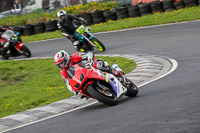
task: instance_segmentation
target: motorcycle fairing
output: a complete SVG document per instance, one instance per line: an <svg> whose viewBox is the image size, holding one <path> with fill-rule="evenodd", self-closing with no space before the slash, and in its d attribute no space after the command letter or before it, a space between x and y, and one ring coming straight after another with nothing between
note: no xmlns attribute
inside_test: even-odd
<svg viewBox="0 0 200 133"><path fill-rule="evenodd" d="M104 81L108 82L111 86L114 93L118 98L122 96L122 95L126 93L127 89L124 87L123 86L115 76L109 73L104 74L99 70L93 68L87 69L82 67L77 64L76 64L72 66L68 69L68 76L69 82L71 86L74 91L80 91L82 94L85 89L86 91L87 86L94 83L91 79L95 79ZM84 93L84 94L88 95L85 93Z"/></svg>
<svg viewBox="0 0 200 133"><path fill-rule="evenodd" d="M21 52L21 48L24 44L20 42L21 43L19 43L15 46L18 51Z"/></svg>
<svg viewBox="0 0 200 133"><path fill-rule="evenodd" d="M119 98L120 97L127 92L127 88L125 88L117 78L113 75L109 73L107 73L106 76L106 81L110 83L115 95Z"/></svg>
<svg viewBox="0 0 200 133"><path fill-rule="evenodd" d="M6 41L6 39L0 39L0 44L1 42L0 47L2 48L5 47L1 44L4 44Z"/></svg>
<svg viewBox="0 0 200 133"><path fill-rule="evenodd" d="M93 69L87 69L82 67L77 64L76 64L72 66L68 69L68 72L67 70L69 82L72 87L73 90L75 91L79 90L83 87L85 87L85 90L86 88L87 87L83 86L83 82L84 84L86 80L91 79L97 79L104 80L104 76L99 70ZM77 83L80 84L77 88Z"/></svg>
<svg viewBox="0 0 200 133"><path fill-rule="evenodd" d="M82 25L78 28L77 28L74 34L80 42L85 42L85 36L89 35L89 37L87 37L90 41L93 37L93 36L89 30L88 31L84 25Z"/></svg>
<svg viewBox="0 0 200 133"><path fill-rule="evenodd" d="M80 42L84 42L85 40L83 36L78 33L75 33L75 35Z"/></svg>

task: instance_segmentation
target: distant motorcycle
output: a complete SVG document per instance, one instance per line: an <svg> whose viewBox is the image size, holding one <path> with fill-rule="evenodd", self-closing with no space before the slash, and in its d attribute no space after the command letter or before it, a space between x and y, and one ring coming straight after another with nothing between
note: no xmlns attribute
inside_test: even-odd
<svg viewBox="0 0 200 133"><path fill-rule="evenodd" d="M0 48L4 48L5 50L4 52L0 51L0 55L2 55L2 59L7 60L5 59L9 59L9 57L14 57L22 55L27 58L31 57L31 53L29 49L23 44L20 36L18 32L15 33L15 32L11 30L7 30L1 35L0 44L1 42L0 47Z"/></svg>
<svg viewBox="0 0 200 133"><path fill-rule="evenodd" d="M127 80L125 81L126 85L122 85L118 78L114 76L115 75L109 73L103 72L94 68L92 64L88 63L86 66L88 67L81 67L80 65L76 64L72 66L68 69L68 79L69 83L74 91L78 92L88 97L93 98L105 104L110 105L116 105L121 97L125 95L131 97L135 97L138 93L138 89L136 85L131 81L125 77L121 80Z"/></svg>
<svg viewBox="0 0 200 133"><path fill-rule="evenodd" d="M82 43L79 44L79 48L84 50L82 52L93 50L95 49L93 48L95 48L102 52L106 50L106 49L103 43L100 41L95 37L94 37L89 28L83 25L79 26L76 30L74 34L77 39Z"/></svg>

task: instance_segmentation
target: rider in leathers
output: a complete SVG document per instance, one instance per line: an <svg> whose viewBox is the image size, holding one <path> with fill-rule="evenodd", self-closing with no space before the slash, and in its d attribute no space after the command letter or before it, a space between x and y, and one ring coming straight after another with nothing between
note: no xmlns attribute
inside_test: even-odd
<svg viewBox="0 0 200 133"><path fill-rule="evenodd" d="M80 50L78 46L80 42L78 41L74 35L75 29L76 31L77 27L75 27L73 20L75 20L84 24L87 24L87 21L80 17L78 17L70 15L69 15L65 12L67 11L61 10L60 11L59 10L57 14L58 20L57 24L58 28L59 29L60 29L63 35L64 36L68 38L70 40L71 40L74 45L74 47L77 51L81 51Z"/></svg>
<svg viewBox="0 0 200 133"><path fill-rule="evenodd" d="M116 68L111 68L107 62L103 62L101 59L93 60L95 59L90 57L94 57L94 54L90 52L86 53L79 52L75 53L70 56L69 55L68 53L63 50L61 50L55 55L54 60L55 64L60 68L60 72L61 76L65 83L68 89L76 95L79 93L74 91L69 84L67 76L67 71L69 67L75 64L78 64L82 66L82 67L86 67L88 62L93 62L93 67L102 71L105 71L111 73L117 77L121 76L123 75L123 71L118 67L117 69L118 69L116 72ZM81 95L79 96L82 98L86 98L85 96ZM116 67L116 64L115 65Z"/></svg>
<svg viewBox="0 0 200 133"><path fill-rule="evenodd" d="M5 50L4 44L6 44L4 42L0 42L0 53L4 54ZM0 38L2 38L2 36L1 35L7 30L11 30L8 28L0 28Z"/></svg>

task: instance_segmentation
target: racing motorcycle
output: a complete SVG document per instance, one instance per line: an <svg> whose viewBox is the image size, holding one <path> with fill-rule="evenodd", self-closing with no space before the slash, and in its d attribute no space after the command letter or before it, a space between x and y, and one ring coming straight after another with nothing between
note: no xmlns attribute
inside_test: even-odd
<svg viewBox="0 0 200 133"><path fill-rule="evenodd" d="M125 77L123 77L123 80L125 80L125 85L122 85L118 78L111 74L112 73L103 72L94 68L92 64L93 63L87 63L86 67L82 67L78 64L76 64L70 67L67 72L68 74L68 79L69 83L74 91L82 94L85 96L96 99L98 101L108 105L116 105L121 97L125 95L131 97L135 97L138 93L138 89L136 85L131 81Z"/></svg>
<svg viewBox="0 0 200 133"><path fill-rule="evenodd" d="M0 51L0 55L2 55L2 59L9 59L9 57L14 57L22 55L27 58L31 57L31 53L29 49L23 44L19 34L17 31L15 34L15 32L11 30L7 30L1 35L0 44L1 42L0 47L2 50L4 47L5 51L4 52Z"/></svg>
<svg viewBox="0 0 200 133"><path fill-rule="evenodd" d="M94 50L94 48L95 48L102 52L106 50L106 49L103 43L100 41L91 33L90 28L87 27L83 25L80 25L76 30L74 34L75 37L79 40L80 44L78 45L81 52L85 52L87 51Z"/></svg>

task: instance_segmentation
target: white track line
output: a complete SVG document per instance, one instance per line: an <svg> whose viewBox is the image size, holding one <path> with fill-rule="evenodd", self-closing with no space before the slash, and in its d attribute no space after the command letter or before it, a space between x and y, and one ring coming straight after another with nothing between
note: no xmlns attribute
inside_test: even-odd
<svg viewBox="0 0 200 133"><path fill-rule="evenodd" d="M178 65L177 61L173 59L168 59L170 60L172 64L172 68L169 70L171 71L169 71L165 74L148 82L145 83L138 86L139 87L143 86L152 82L160 79L168 75L174 71L175 70L177 70L175 69L179 66Z"/></svg>

